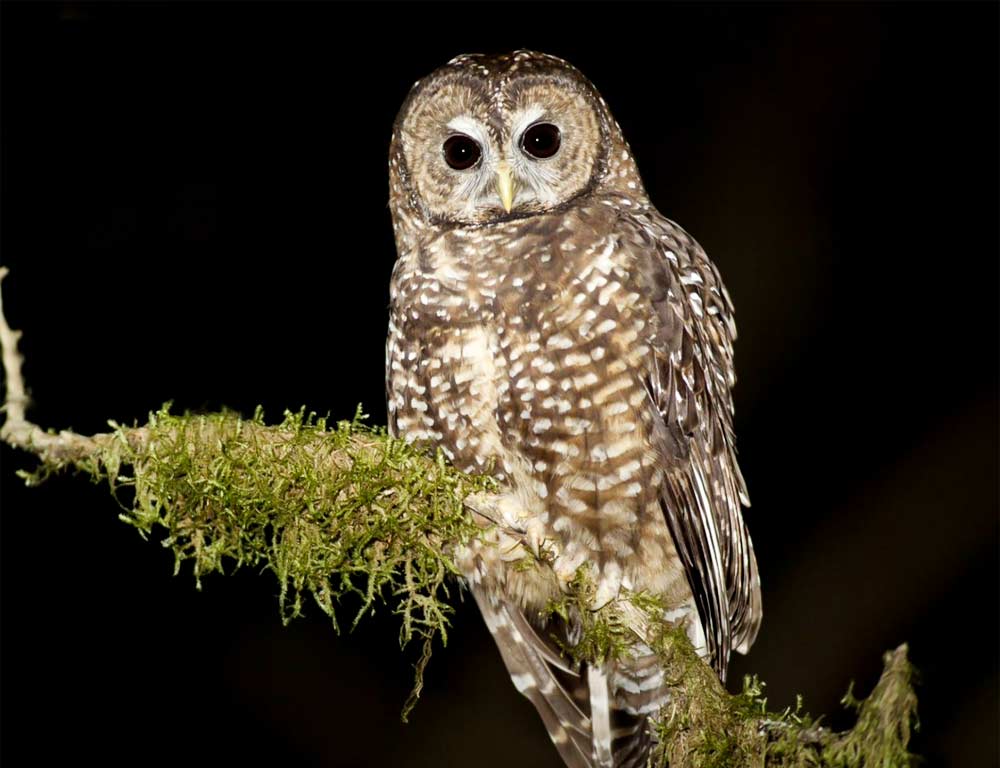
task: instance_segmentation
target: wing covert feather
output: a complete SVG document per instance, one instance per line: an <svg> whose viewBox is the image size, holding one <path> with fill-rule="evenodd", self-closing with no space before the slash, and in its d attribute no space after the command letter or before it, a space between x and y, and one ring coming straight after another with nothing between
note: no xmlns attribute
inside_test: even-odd
<svg viewBox="0 0 1000 768"><path fill-rule="evenodd" d="M731 651L747 652L756 635L762 615L758 572L750 536L743 519L742 508L750 503L735 453L732 389L735 383L732 348L736 337L732 303L717 270L696 241L677 225L653 212L642 216L621 215L622 246L633 249L638 276L650 298L659 325L653 342L647 385L652 403L658 412L657 441L667 471L660 502L697 602L712 662L724 680Z"/></svg>

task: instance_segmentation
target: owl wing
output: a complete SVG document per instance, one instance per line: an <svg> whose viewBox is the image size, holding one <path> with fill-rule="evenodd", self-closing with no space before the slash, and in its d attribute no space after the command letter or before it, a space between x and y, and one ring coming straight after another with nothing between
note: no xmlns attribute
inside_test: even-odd
<svg viewBox="0 0 1000 768"><path fill-rule="evenodd" d="M733 346L736 336L732 303L718 273L698 243L676 224L655 213L643 219L623 214L623 245L635 249L637 271L658 322L646 385L657 412L656 438L666 469L660 502L697 604L712 664L724 681L731 650L746 653L756 637L762 617L759 577L750 536L743 519L742 506L750 504L735 454L731 389L734 385Z"/></svg>

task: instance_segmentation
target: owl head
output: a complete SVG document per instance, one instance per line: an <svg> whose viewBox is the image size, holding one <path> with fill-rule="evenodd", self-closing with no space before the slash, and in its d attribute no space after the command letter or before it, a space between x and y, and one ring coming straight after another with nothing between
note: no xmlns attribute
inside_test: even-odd
<svg viewBox="0 0 1000 768"><path fill-rule="evenodd" d="M559 58L529 50L497 56L465 55L456 58L413 86L396 119L390 153L390 202L395 219L417 217L433 224L480 225L519 219L551 211L603 187L617 187L634 197L643 195L639 177L621 132L596 89L578 70Z"/></svg>

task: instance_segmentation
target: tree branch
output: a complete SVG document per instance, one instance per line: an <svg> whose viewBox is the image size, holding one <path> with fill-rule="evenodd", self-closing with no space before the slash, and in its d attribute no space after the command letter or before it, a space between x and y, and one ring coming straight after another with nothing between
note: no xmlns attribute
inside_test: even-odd
<svg viewBox="0 0 1000 768"><path fill-rule="evenodd" d="M434 456L363 424L360 407L354 419L333 424L304 411L286 412L280 424L267 425L260 410L249 420L233 413L176 416L165 405L145 423L91 436L44 430L26 419L27 398L17 346L20 335L8 327L0 301L0 341L5 377L5 418L0 439L37 457L39 469L22 475L30 484L67 467L106 481L124 510L119 517L147 537L157 530L174 553L176 570L190 560L198 587L204 574L245 565L269 569L280 582L280 611L285 622L301 613L303 597L310 596L338 627L338 609L349 594L360 599L352 624L384 601L401 617L400 642L422 642L413 694L404 709L404 717L415 702L434 637L446 644L452 609L449 601L458 575L452 556L475 538L493 546L521 546L520 533L498 525L496 485L490 478L468 476L448 466L439 452ZM666 678L674 681L670 706L653 721L659 740L655 764L674 766L909 766L907 747L916 709L906 645L884 655L884 672L870 697L861 703L848 694L843 702L859 711L856 726L846 733L833 733L799 711L768 712L761 682L748 677L740 694L730 695L694 651L684 631L662 620L663 606L652 596L631 593L594 612L588 574L582 570L564 597L550 607L550 612L572 613L583 620L584 633L577 649L585 661L625 652L638 636L659 653ZM521 545L525 567L549 567ZM0 283L8 271L0 267Z"/></svg>

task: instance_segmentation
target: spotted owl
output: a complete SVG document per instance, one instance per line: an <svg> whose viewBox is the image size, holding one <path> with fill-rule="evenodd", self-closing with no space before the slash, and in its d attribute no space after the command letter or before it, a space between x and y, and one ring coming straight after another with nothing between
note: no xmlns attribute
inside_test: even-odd
<svg viewBox="0 0 1000 768"><path fill-rule="evenodd" d="M656 594L723 680L731 650L748 651L761 621L761 602L756 561L741 509L749 503L734 451L732 388L735 329L732 303L717 270L696 241L651 205L622 132L595 87L569 63L549 55L522 50L502 56L461 55L413 86L395 122L390 151L390 201L398 258L393 271L387 353L387 402L391 433L438 447L456 467L474 473L493 472L503 488L497 510L499 528L517 533L508 546L470 545L457 560L517 689L533 703L567 767L645 766L653 742L647 718L667 701L667 686L652 649L637 641L627 654L601 664L574 664L564 651L579 639L579 621L547 617L546 606L566 589L582 566L594 584L594 609L628 591ZM514 567L527 550L543 555L544 567Z"/></svg>

